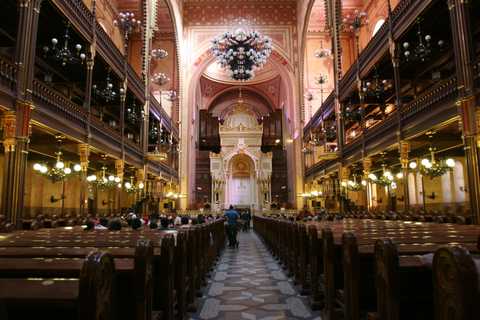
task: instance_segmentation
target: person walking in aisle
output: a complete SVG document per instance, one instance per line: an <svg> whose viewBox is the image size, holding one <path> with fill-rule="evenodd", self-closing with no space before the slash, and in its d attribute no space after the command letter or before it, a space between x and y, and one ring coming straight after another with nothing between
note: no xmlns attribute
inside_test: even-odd
<svg viewBox="0 0 480 320"><path fill-rule="evenodd" d="M237 226L236 224L239 217L238 213L235 211L233 205L230 205L229 210L224 213L223 216L227 218L228 222L227 223L226 230L229 242L229 246L238 248L239 243L236 238L237 232Z"/></svg>
<svg viewBox="0 0 480 320"><path fill-rule="evenodd" d="M251 216L249 210L246 209L242 214L243 226L242 232L248 232L250 223Z"/></svg>

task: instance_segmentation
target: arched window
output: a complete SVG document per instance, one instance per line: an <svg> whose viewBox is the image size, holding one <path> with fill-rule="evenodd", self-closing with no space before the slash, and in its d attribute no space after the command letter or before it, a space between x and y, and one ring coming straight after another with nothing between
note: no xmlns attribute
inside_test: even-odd
<svg viewBox="0 0 480 320"><path fill-rule="evenodd" d="M462 191L460 187L465 188L464 173L464 171L462 163L455 161L455 165L453 168L453 183L455 194L455 202L464 202L466 201L466 197L465 192Z"/></svg>
<svg viewBox="0 0 480 320"><path fill-rule="evenodd" d="M452 202L451 177L449 170L448 172L441 176L442 194L443 198L443 202L446 203Z"/></svg>
<svg viewBox="0 0 480 320"><path fill-rule="evenodd" d="M410 204L414 205L417 204L416 188L415 181L415 177L413 173L409 173L408 176L408 188ZM407 211L407 208L406 209Z"/></svg>
<svg viewBox="0 0 480 320"><path fill-rule="evenodd" d="M425 202L423 202L423 197L421 193L423 193L422 177L420 172L417 172L416 175L416 196L418 201L416 202L420 205L421 205Z"/></svg>
<svg viewBox="0 0 480 320"><path fill-rule="evenodd" d="M380 19L380 21L379 19L375 25L372 35L373 37L376 34L381 27L385 21L384 19Z"/></svg>

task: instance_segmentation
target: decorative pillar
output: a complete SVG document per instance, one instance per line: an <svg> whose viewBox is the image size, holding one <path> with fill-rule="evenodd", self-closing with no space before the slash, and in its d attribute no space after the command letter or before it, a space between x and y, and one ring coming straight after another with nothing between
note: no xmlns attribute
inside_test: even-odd
<svg viewBox="0 0 480 320"><path fill-rule="evenodd" d="M79 179L81 184L80 189L80 215L84 216L87 212L86 207L87 202L88 204L88 186L87 175L88 165L89 161L90 149L88 144L79 144L77 153L80 157L80 162L81 170Z"/></svg>
<svg viewBox="0 0 480 320"><path fill-rule="evenodd" d="M408 155L411 150L411 146L409 142L405 141L402 141L399 145L399 149L401 165L403 177L402 180L403 184L404 196L404 203L405 207L404 211L407 212L410 210L409 192L408 183L408 168L409 160Z"/></svg>
<svg viewBox="0 0 480 320"><path fill-rule="evenodd" d="M474 46L472 44L475 42L472 33L469 12L469 2L462 0L448 0L448 5L450 16L452 30L455 60L459 93L459 99L457 103L461 119L462 131L462 135L464 146L467 169L468 184L470 187L470 208L473 223L478 224L480 220L480 174L479 147L477 143L479 132L479 122L477 118L478 113L477 109L478 103L475 96L474 65L472 62L476 58Z"/></svg>
<svg viewBox="0 0 480 320"><path fill-rule="evenodd" d="M371 158L368 157L364 157L366 158L363 158L363 162L365 181L368 183L365 187L365 212L368 213L370 209L370 192L371 184L369 176L371 171L372 162Z"/></svg>
<svg viewBox="0 0 480 320"><path fill-rule="evenodd" d="M115 166L117 173L117 177L119 177L121 181L120 184L123 184L124 172L124 161L120 159L115 161ZM120 213L121 215L122 211L122 196L123 194L122 189L123 185L122 187L118 188L117 195L117 214Z"/></svg>

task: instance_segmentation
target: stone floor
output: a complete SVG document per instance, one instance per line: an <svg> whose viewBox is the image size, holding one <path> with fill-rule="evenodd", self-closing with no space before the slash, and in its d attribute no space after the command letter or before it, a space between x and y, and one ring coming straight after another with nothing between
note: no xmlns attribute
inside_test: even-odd
<svg viewBox="0 0 480 320"><path fill-rule="evenodd" d="M199 305L197 313L190 313L190 319L253 319L257 320L294 319L310 319L321 320L319 313L313 311L308 307L307 298L300 296L297 289L267 250L260 239L252 229L247 232L239 232L236 239L240 242L239 248L226 247L205 289L203 298L199 299Z"/></svg>

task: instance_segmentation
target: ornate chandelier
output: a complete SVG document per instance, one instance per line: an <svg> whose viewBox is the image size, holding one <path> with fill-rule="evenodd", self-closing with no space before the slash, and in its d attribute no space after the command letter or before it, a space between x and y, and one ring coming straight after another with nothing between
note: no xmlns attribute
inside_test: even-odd
<svg viewBox="0 0 480 320"><path fill-rule="evenodd" d="M106 163L106 155L102 155L103 159L102 174L101 178L97 180L97 176L95 175L88 176L87 179L90 185L100 189L103 191L106 189L111 188L119 184L120 182L120 178L112 175L108 176L108 179L106 176L106 168L107 170Z"/></svg>
<svg viewBox="0 0 480 320"><path fill-rule="evenodd" d="M74 171L72 171L70 167L65 167L65 165L61 159L62 152L61 151L61 142L64 137L59 135L55 137L58 141L58 145L56 154L57 156L57 160L55 164L49 172L46 165L38 163L34 164L34 168L38 174L40 174L47 179L52 180L52 183L54 183L65 180L73 176L80 174L81 168L78 164L74 166Z"/></svg>
<svg viewBox="0 0 480 320"><path fill-rule="evenodd" d="M177 93L178 92L170 90L172 91L167 92L168 97L165 97L165 101L166 100L170 102L173 102L179 99L180 98L179 94L177 97Z"/></svg>
<svg viewBox="0 0 480 320"><path fill-rule="evenodd" d="M331 51L329 49L325 48L323 48L323 42L324 41L320 40L321 48L317 50L315 50L314 54L316 58L319 58L324 59L330 56L331 55Z"/></svg>
<svg viewBox="0 0 480 320"><path fill-rule="evenodd" d="M304 96L307 100L308 101L312 101L317 99L316 92L311 90L306 90L304 94Z"/></svg>
<svg viewBox="0 0 480 320"><path fill-rule="evenodd" d="M249 35L242 29L236 32L235 36L228 31L225 31L220 38L216 37L211 40L212 45L209 49L213 51L213 56L218 58L218 62L223 70L227 70L230 78L237 81L247 81L255 77L254 71L262 68L274 47L271 43L272 40L266 36L262 38L261 34L257 30Z"/></svg>
<svg viewBox="0 0 480 320"><path fill-rule="evenodd" d="M157 161L163 161L167 159L168 158L166 153L164 152L160 152L158 149L158 147L155 147L154 151L151 151L146 153L146 157L148 160ZM172 153L173 155L173 152Z"/></svg>
<svg viewBox="0 0 480 320"><path fill-rule="evenodd" d="M85 53L79 53L82 48L81 44L76 44L75 49L76 47L76 54L72 54L68 47L68 40L70 39L69 32L69 28L71 24L70 22L66 22L66 29L64 37L64 43L63 47L59 48L55 45L59 42L56 38L52 38L53 50L54 51L51 57L52 59L57 61L61 61L64 67L68 62L69 64L78 63L79 61L83 62L86 57ZM43 49L45 54L50 50L46 45Z"/></svg>
<svg viewBox="0 0 480 320"><path fill-rule="evenodd" d="M142 109L139 116L135 111L136 109L136 100L134 96L131 108L128 108L127 111L127 121L131 122L132 123L138 122L145 119L145 111Z"/></svg>
<svg viewBox="0 0 480 320"><path fill-rule="evenodd" d="M425 177L428 177L433 180L435 178L443 175L449 171L451 171L455 164L454 160L450 158L445 160L443 159L436 161L434 151L436 150L433 146L433 136L435 133L434 131L430 131L426 133L430 140L430 145L429 149L430 153L430 161L427 157L421 161L421 167L418 171ZM411 169L416 169L417 165L416 161L412 161L409 165Z"/></svg>
<svg viewBox="0 0 480 320"><path fill-rule="evenodd" d="M165 195L164 194L164 199L169 199L167 200L175 201L180 198L182 198L182 196L178 194L171 191L170 192Z"/></svg>
<svg viewBox="0 0 480 320"><path fill-rule="evenodd" d="M423 43L422 37L424 33L421 31L420 20L417 20L418 28L417 35L419 39L419 42L416 47L413 51L409 51L408 49L410 45L407 41L403 45L405 49L404 55L406 56L407 60L421 60L422 62L429 59L429 57L435 54L440 50L442 50L444 43L443 39L438 42L438 47L430 44L431 36L426 34L425 39L426 43Z"/></svg>
<svg viewBox="0 0 480 320"><path fill-rule="evenodd" d="M350 180L347 182L343 181L341 184L342 186L347 188L347 190L350 190L356 192L360 191L364 189L365 189L366 185L367 184L365 180L362 180L360 184L357 183L356 178L357 176L355 170L355 166L352 165L353 169L352 180Z"/></svg>
<svg viewBox="0 0 480 320"><path fill-rule="evenodd" d="M97 85L93 85L93 89L95 90L95 94L100 98L106 101L112 100L116 98L117 94L113 90L113 85L111 82L110 73L111 69L107 67L107 77L106 79L107 83L106 87L102 90L97 89ZM122 87L120 90L121 94L122 92L123 94L124 90Z"/></svg>
<svg viewBox="0 0 480 320"><path fill-rule="evenodd" d="M131 173L130 182L125 182L124 187L125 185L125 192L130 193L128 194L133 194L137 193L144 188L144 185L141 181L138 185L138 187L135 186L134 181L134 167L130 168L132 169Z"/></svg>
<svg viewBox="0 0 480 320"><path fill-rule="evenodd" d="M391 184L393 182L394 178L390 171L388 171L384 168L386 168L385 159L385 153L381 153L382 159L382 167L383 175L378 178L375 174L371 173L369 177L372 181L374 183L381 186L387 186Z"/></svg>
<svg viewBox="0 0 480 320"><path fill-rule="evenodd" d="M152 57L158 60L160 60L165 58L168 56L168 52L164 51L166 50L161 49L161 42L159 39L158 45L158 49L153 49L151 53Z"/></svg>
<svg viewBox="0 0 480 320"><path fill-rule="evenodd" d="M129 13L127 12L126 14L122 13L119 14L120 18L120 23L116 20L113 21L114 25L120 27L118 28L124 29L126 33L125 38L127 41L128 39L128 34L141 25L141 21L134 18L134 13Z"/></svg>
<svg viewBox="0 0 480 320"><path fill-rule="evenodd" d="M169 79L164 73L154 74L155 79L150 80L154 83L160 86L162 86L170 81L170 77Z"/></svg>
<svg viewBox="0 0 480 320"><path fill-rule="evenodd" d="M393 87L392 83L387 86L387 80L383 80L380 85L377 69L376 65L374 68L375 76L374 75L375 81L375 86L373 87L369 87L371 86L371 82L366 82L366 87L363 88L363 91L367 97L375 97L379 99L381 95L392 88Z"/></svg>

